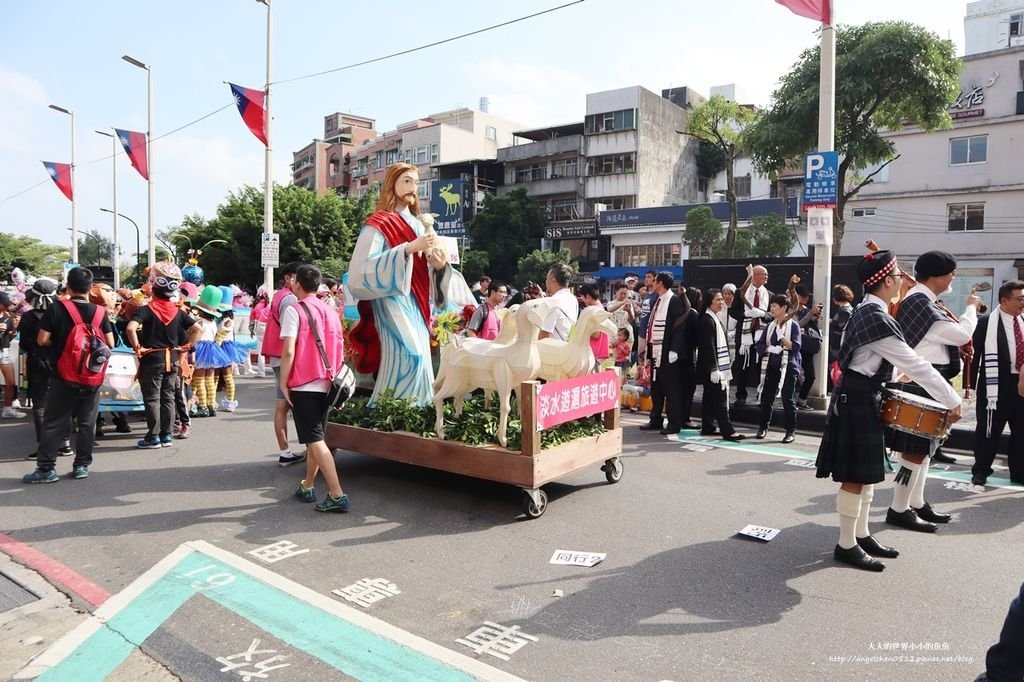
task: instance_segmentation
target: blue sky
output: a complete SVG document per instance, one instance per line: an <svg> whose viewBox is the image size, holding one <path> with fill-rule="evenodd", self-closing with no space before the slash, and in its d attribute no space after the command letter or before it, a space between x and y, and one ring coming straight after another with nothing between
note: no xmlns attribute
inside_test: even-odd
<svg viewBox="0 0 1024 682"><path fill-rule="evenodd" d="M713 85L736 82L754 103L768 105L773 87L804 49L815 44L815 22L795 16L771 0L639 0L589 0L512 26L364 67L274 87L274 180L289 182L291 153L322 133L322 116L338 110L376 119L379 132L392 129L399 123L460 106L476 107L481 96L490 97L491 112L529 127L582 120L586 93L639 84L652 90L687 85L705 93ZM232 102L225 80L260 89L265 81L265 7L254 0L181 0L174 2L47 0L0 0L0 231L36 236L50 243L69 244L70 204L48 180L40 160L70 161L70 118L46 108L51 103L76 111L78 141L78 226L110 235L111 217L98 209L111 206L111 160L111 142L93 131L112 127L146 130L146 74L119 59L125 53L153 66L155 136L161 135ZM403 50L563 4L569 0L459 3L451 12L438 4L398 0L360 5L320 0L274 0L274 81L287 79ZM210 218L231 189L263 182L263 149L231 107L153 144L156 229L179 224L183 216L195 212ZM962 53L964 1L955 0L833 0L841 24L896 19L914 21L954 41ZM121 153L118 159L118 209L141 224L145 251L146 186ZM134 229L121 221L122 249L134 244ZM10 200L6 198L46 179L46 183Z"/></svg>

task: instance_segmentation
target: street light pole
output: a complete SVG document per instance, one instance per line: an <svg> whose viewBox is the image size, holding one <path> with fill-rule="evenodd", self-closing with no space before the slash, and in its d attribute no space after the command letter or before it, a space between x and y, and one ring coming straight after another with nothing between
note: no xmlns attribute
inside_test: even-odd
<svg viewBox="0 0 1024 682"><path fill-rule="evenodd" d="M137 223L132 219L125 215L117 212L116 215L129 221L135 228L137 237L136 242L135 268L136 276L140 276L141 270L139 261L140 251L140 229ZM113 213L115 212L105 208L99 208L103 212Z"/></svg>
<svg viewBox="0 0 1024 682"><path fill-rule="evenodd" d="M146 134L147 144L148 194L148 237L149 241L148 252L148 263L151 267L155 260L155 246L156 242L154 216L154 178L152 144L152 117L153 113L152 86L152 70L150 66L128 55L122 55L123 60L147 72L147 130Z"/></svg>
<svg viewBox="0 0 1024 682"><path fill-rule="evenodd" d="M87 243L90 238L95 241L97 250L96 255L96 261L94 265L98 266L102 266L102 242L100 237L87 231L82 232L83 240ZM79 264L87 267L89 264ZM72 231L72 228L67 228L68 231Z"/></svg>
<svg viewBox="0 0 1024 682"><path fill-rule="evenodd" d="M271 0L256 0L267 7L266 48L266 76L264 105L265 109L265 135L266 139L265 156L264 226L264 235L273 235L273 187L272 164L272 139L271 135L272 121L271 95L272 53L272 21ZM274 266L265 266L264 271L264 287L267 292L273 292L274 278Z"/></svg>
<svg viewBox="0 0 1024 682"><path fill-rule="evenodd" d="M72 235L71 262L77 264L78 262L78 241L77 218L76 167L76 149L75 116L74 111L52 104L48 107L71 117L71 154L70 175L72 195L72 225L71 229Z"/></svg>
<svg viewBox="0 0 1024 682"><path fill-rule="evenodd" d="M112 158L113 172L112 176L113 188L113 210L111 211L113 220L113 249L114 255L112 261L114 288L116 290L120 288L120 272L119 268L120 252L118 229L117 198L117 157L118 155L116 134L96 129L95 133L105 136L110 137L112 142Z"/></svg>

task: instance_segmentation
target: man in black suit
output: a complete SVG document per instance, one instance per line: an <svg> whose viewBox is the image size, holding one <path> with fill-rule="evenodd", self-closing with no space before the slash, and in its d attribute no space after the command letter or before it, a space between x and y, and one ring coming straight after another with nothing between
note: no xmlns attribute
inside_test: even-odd
<svg viewBox="0 0 1024 682"><path fill-rule="evenodd" d="M1008 451L1008 463L1011 481L1024 484L1024 402L1018 391L1018 384L1024 359L1024 320L1021 315L1024 310L1024 281L1010 279L998 289L999 305L994 311L980 318L973 336L974 355L971 376L976 377L977 391L977 421L974 446L975 462L972 468L972 484L985 485L988 476L993 473L992 465L1004 426L1009 423L1011 433Z"/></svg>
<svg viewBox="0 0 1024 682"><path fill-rule="evenodd" d="M679 432L682 424L681 361L685 348L684 318L689 309L689 303L672 292L674 281L671 273L664 271L656 275L652 291L659 297L651 304L651 311L646 333L648 362L653 363L651 395L653 406L648 424L640 426L641 430L659 430L662 435L672 435ZM667 422L663 429L662 406L665 402Z"/></svg>
<svg viewBox="0 0 1024 682"><path fill-rule="evenodd" d="M768 311L769 300L773 294L767 289L768 271L763 265L753 266L747 265L747 279L736 294L729 310L729 316L737 321L735 341L736 354L732 372L736 387L736 406L743 406L746 402L749 388L756 389L760 382L760 360L754 348L755 343L762 327L768 325L771 320L771 316Z"/></svg>
<svg viewBox="0 0 1024 682"><path fill-rule="evenodd" d="M742 441L746 437L736 432L731 422L728 411L728 387L731 375L728 332L717 315L725 309L725 302L721 291L716 288L707 290L705 297L707 304L706 312L699 316L697 336L697 358L695 372L696 381L703 384L701 435L708 436L719 434L727 441ZM718 431L714 430L717 422Z"/></svg>

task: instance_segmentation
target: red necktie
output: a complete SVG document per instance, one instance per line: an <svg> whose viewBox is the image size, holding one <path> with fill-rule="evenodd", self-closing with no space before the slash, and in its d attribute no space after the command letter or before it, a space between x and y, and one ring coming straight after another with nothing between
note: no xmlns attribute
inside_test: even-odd
<svg viewBox="0 0 1024 682"><path fill-rule="evenodd" d="M1014 317L1014 324L1015 349L1016 353L1015 362L1015 367L1019 372L1024 362L1024 334L1022 334L1019 317Z"/></svg>
<svg viewBox="0 0 1024 682"><path fill-rule="evenodd" d="M754 318L751 325L751 333L755 332L759 330L761 323L760 318ZM760 309L759 306L760 297L759 294L759 289L755 289L753 300L753 308Z"/></svg>

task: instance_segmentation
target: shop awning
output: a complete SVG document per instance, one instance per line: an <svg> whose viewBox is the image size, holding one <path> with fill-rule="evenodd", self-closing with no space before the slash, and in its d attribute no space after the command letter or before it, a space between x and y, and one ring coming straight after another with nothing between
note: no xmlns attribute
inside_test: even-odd
<svg viewBox="0 0 1024 682"><path fill-rule="evenodd" d="M664 271L670 272L678 284L683 276L683 266L630 266L602 267L593 274L594 279L608 281L623 280L627 272L633 272L637 273L642 281L645 273L649 270Z"/></svg>

